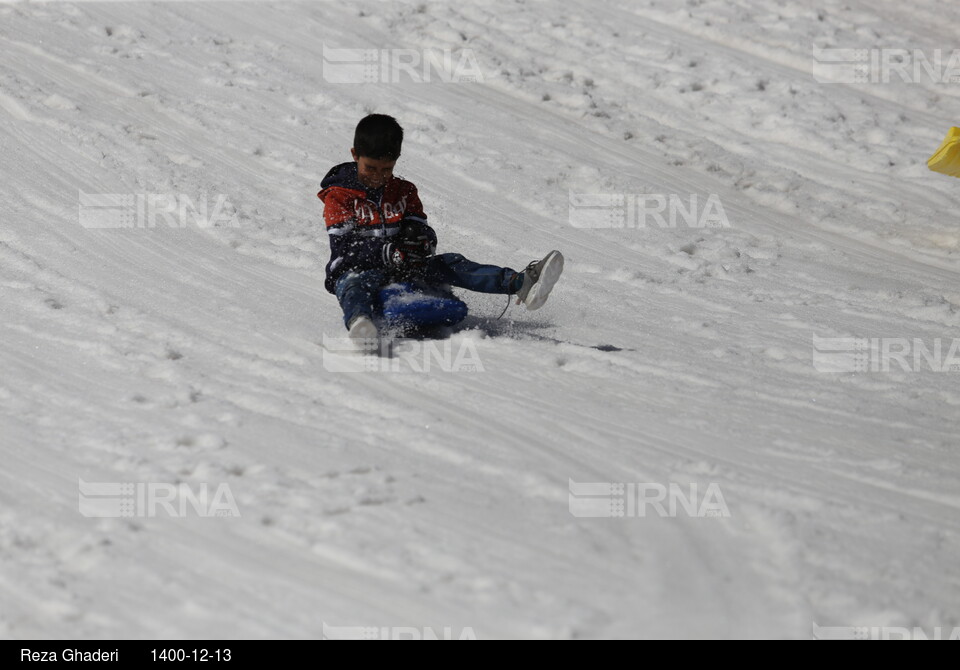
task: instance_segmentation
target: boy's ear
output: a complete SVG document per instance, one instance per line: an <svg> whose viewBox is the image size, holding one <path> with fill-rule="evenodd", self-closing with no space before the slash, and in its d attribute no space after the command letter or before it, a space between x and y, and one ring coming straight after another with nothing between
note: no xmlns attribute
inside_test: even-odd
<svg viewBox="0 0 960 670"><path fill-rule="evenodd" d="M355 148L351 148L351 154L355 162L359 158L356 151Z"/></svg>

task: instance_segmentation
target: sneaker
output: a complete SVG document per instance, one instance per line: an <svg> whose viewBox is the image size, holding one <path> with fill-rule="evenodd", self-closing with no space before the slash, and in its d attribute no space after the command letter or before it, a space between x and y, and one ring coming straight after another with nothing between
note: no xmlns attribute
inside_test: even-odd
<svg viewBox="0 0 960 670"><path fill-rule="evenodd" d="M372 319L365 315L361 315L354 318L350 323L348 330L348 336L353 342L356 348L363 351L375 351L378 346L378 331L376 326Z"/></svg>
<svg viewBox="0 0 960 670"><path fill-rule="evenodd" d="M540 308L545 302L563 270L564 264L564 257L559 251L553 250L540 261L531 262L523 273L524 278L521 288L517 291L518 303L524 303L528 310L535 310Z"/></svg>

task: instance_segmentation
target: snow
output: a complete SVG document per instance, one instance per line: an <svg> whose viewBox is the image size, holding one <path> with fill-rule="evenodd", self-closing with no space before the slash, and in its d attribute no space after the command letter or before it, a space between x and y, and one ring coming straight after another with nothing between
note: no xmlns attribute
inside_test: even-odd
<svg viewBox="0 0 960 670"><path fill-rule="evenodd" d="M0 203L0 458L0 636L7 638L320 638L326 626L469 633L479 638L809 638L816 626L960 627L958 377L923 366L854 373L822 373L814 366L813 338L891 338L949 349L960 321L960 243L954 205L958 182L928 171L924 163L957 119L960 87L932 80L826 85L813 77L813 48L953 50L958 9L938 1L741 1L359 2L0 3L0 147L5 196ZM322 289L328 246L316 193L327 168L348 158L355 122L372 111L395 115L407 132L398 174L416 183L443 251L517 268L557 247L567 266L551 300L536 313L515 306L497 322L505 297L468 294L468 327L444 342L448 352L475 348L483 369L345 373L332 371L321 338L345 336L336 300ZM228 485L240 517L181 515L85 518L77 507L79 481ZM585 518L570 513L570 482L718 486L730 515ZM469 51L483 75L476 81L412 80L335 84L324 78L324 48ZM573 193L676 194L684 207L717 195L728 225L583 229L570 218ZM82 227L77 219L79 194L175 194L175 205L210 203L206 225L119 229ZM236 209L234 222L211 222L218 193Z"/></svg>

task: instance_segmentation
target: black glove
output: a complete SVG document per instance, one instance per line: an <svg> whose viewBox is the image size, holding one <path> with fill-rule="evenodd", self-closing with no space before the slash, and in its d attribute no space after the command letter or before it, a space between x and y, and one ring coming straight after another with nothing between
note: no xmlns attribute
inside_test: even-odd
<svg viewBox="0 0 960 670"><path fill-rule="evenodd" d="M423 224L416 223L406 225L402 231L383 246L383 259L385 267L400 275L413 276L423 271L430 257L434 256L436 249L436 235L430 227Z"/></svg>

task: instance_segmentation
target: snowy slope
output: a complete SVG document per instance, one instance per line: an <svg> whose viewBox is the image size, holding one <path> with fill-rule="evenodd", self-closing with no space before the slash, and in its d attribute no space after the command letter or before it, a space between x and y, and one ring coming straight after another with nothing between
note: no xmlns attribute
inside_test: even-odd
<svg viewBox="0 0 960 670"><path fill-rule="evenodd" d="M924 370L837 374L815 369L812 337L900 338L949 345L960 324L960 238L953 206L960 183L927 171L925 161L960 115L959 86L929 81L824 85L812 77L812 47L951 49L959 9L944 2L791 1L379 3L0 3L0 145L4 196L0 204L0 479L0 637L320 638L326 625L464 632L483 638L811 637L812 626L960 627L960 460L956 436L960 391L955 373ZM329 166L347 159L355 122L372 111L394 114L408 132L397 173L416 183L444 251L519 268L553 248L564 250L568 266L553 298L536 314L514 307L498 322L502 297L465 295L474 316L448 345L477 352L483 371L336 373L320 342L343 334L338 306L321 285L328 247L315 191ZM241 517L88 518L78 512L78 481L229 484ZM719 485L729 517L579 518L569 508L569 481ZM94 230L78 223L79 193L226 195L237 211L238 226ZM571 222L570 193L717 195L730 227L584 229ZM324 48L469 50L484 74L479 81L333 84L322 75Z"/></svg>

